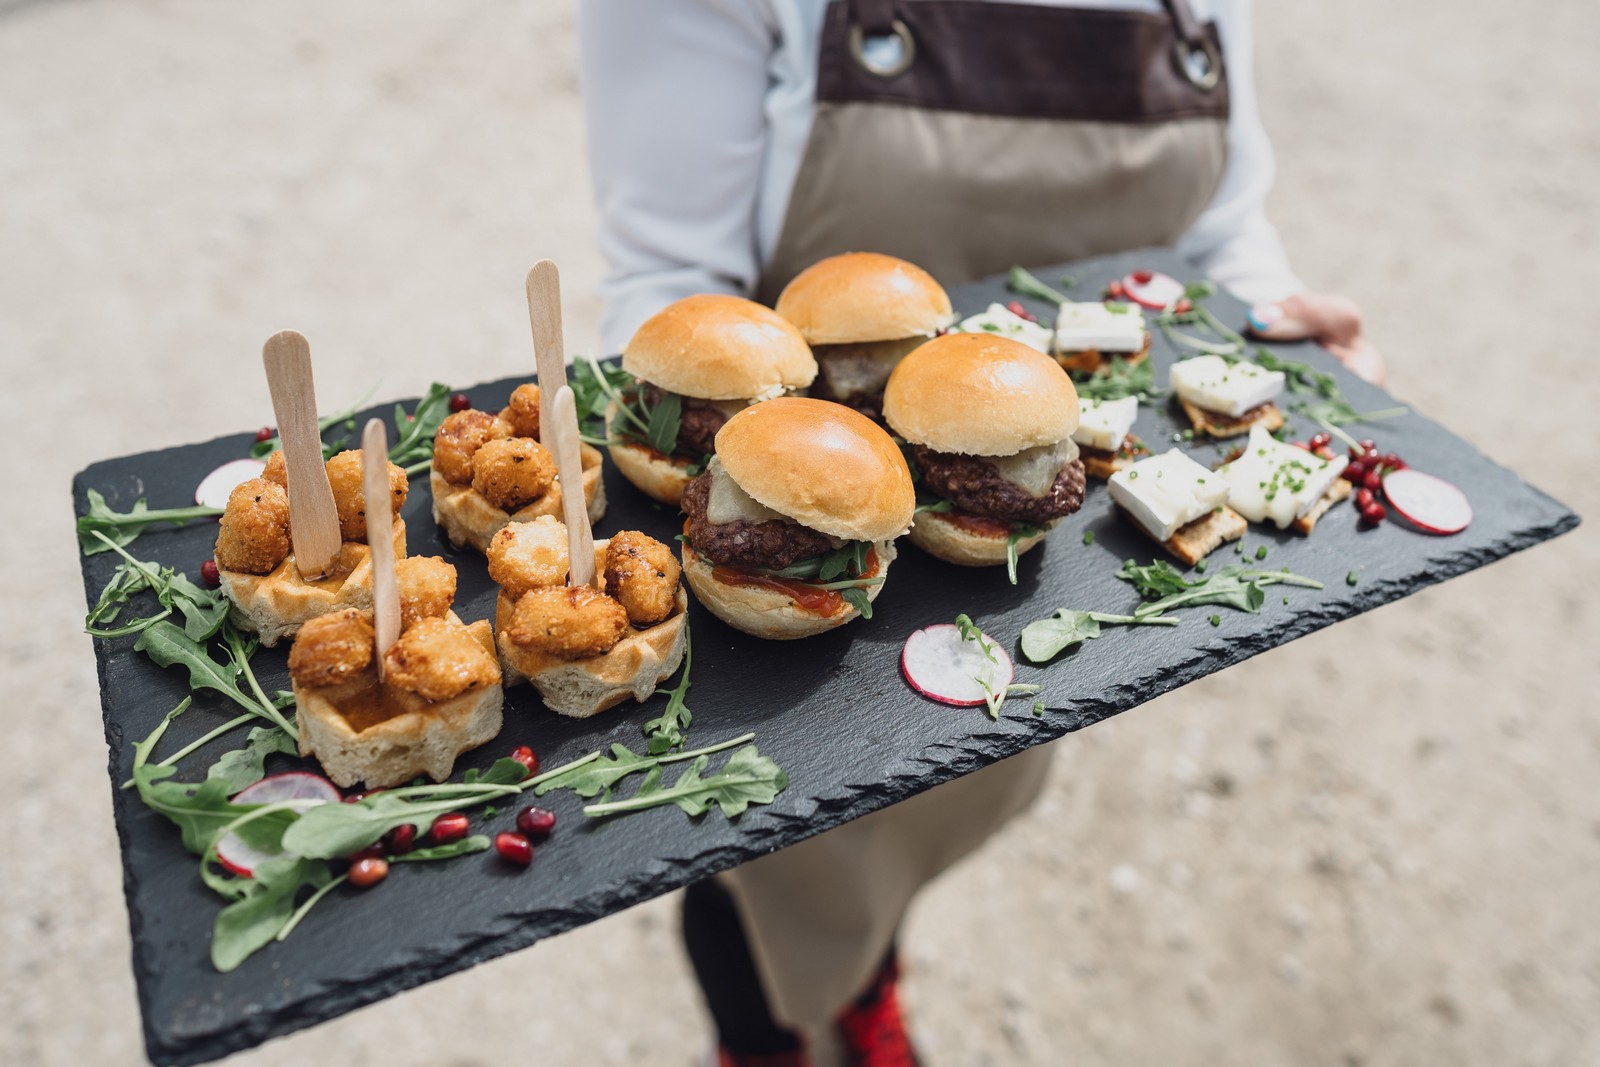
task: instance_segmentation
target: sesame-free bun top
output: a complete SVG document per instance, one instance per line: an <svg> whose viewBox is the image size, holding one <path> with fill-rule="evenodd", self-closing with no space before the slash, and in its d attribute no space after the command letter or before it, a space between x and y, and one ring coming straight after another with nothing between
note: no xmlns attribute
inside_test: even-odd
<svg viewBox="0 0 1600 1067"><path fill-rule="evenodd" d="M624 348L622 366L628 373L670 392L701 399L726 400L776 396L784 390L808 387L817 375L817 364L804 338L790 322L758 303L731 295L705 294L684 298L667 306L641 325Z"/></svg>
<svg viewBox="0 0 1600 1067"><path fill-rule="evenodd" d="M983 456L1008 456L1029 448L1058 443L1078 428L1080 412L1078 397L1070 377L1052 358L1020 342L986 333L951 333L925 343L901 359L885 387L883 410L886 423L905 440L941 452Z"/></svg>
<svg viewBox="0 0 1600 1067"><path fill-rule="evenodd" d="M810 398L783 397L753 405L732 416L716 435L716 454L730 477L756 501L826 535L849 540L878 541L896 537L908 530L915 510L915 494L905 459L891 437L870 419L843 405Z"/></svg>
<svg viewBox="0 0 1600 1067"><path fill-rule="evenodd" d="M953 320L953 309L947 293L928 272L906 261L880 253L852 252L825 258L800 273L783 289L776 303L776 312L797 327L807 342L813 345L873 342L917 336L933 336Z"/></svg>

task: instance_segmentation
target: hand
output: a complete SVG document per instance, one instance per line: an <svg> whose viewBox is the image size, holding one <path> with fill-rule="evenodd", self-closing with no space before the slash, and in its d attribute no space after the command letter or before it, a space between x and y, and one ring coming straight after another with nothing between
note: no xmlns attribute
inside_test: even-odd
<svg viewBox="0 0 1600 1067"><path fill-rule="evenodd" d="M1350 371L1372 384L1383 385L1386 375L1386 363L1382 355L1363 334L1361 314L1356 304L1347 297L1330 294L1305 292L1290 297L1278 304L1258 305L1251 309L1248 319L1250 332L1263 339L1275 341L1310 339L1324 346Z"/></svg>

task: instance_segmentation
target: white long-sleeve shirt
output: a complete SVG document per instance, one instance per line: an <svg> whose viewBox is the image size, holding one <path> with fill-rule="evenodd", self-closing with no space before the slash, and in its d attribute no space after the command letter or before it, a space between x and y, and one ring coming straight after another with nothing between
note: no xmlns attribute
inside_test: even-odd
<svg viewBox="0 0 1600 1067"><path fill-rule="evenodd" d="M750 295L777 241L814 116L818 57L826 0L585 0L580 6L582 79L601 248L609 263L602 334L607 351L617 351L639 325L665 304L700 291ZM1248 302L1278 300L1302 289L1262 208L1275 171L1271 147L1258 115L1253 84L1249 0L1190 0L1197 17L1219 25L1230 89L1229 154L1223 178L1211 203L1177 245L1178 251ZM1162 11L1159 0L1024 0L1050 5Z"/></svg>

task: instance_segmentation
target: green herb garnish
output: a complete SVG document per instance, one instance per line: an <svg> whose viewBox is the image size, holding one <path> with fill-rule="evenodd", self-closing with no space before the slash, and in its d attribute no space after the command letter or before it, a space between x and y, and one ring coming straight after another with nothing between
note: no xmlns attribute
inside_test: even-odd
<svg viewBox="0 0 1600 1067"><path fill-rule="evenodd" d="M1069 298L1052 288L1025 269L1014 265L1008 273L1007 286L1010 290L1020 295L1042 300L1057 306L1070 302Z"/></svg>

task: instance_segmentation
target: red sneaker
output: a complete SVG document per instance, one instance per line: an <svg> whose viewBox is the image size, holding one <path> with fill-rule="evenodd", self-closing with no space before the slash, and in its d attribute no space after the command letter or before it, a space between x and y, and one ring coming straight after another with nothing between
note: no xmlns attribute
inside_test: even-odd
<svg viewBox="0 0 1600 1067"><path fill-rule="evenodd" d="M920 1062L907 1032L897 995L898 963L893 959L879 971L867 993L837 1017L836 1028L844 1047L844 1052L851 1067L920 1067Z"/></svg>
<svg viewBox="0 0 1600 1067"><path fill-rule="evenodd" d="M811 1061L803 1049L799 1050L765 1054L743 1054L735 1053L720 1047L717 1053L717 1067L811 1067Z"/></svg>

